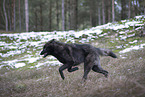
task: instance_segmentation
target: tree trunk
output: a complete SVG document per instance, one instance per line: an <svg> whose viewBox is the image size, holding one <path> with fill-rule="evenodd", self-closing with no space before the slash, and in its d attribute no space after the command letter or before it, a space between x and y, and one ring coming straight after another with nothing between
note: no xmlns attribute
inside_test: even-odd
<svg viewBox="0 0 145 97"><path fill-rule="evenodd" d="M108 15L107 13L108 17L108 22L112 21L111 20L111 0L109 0L108 5L108 11L107 9L108 13L107 11Z"/></svg>
<svg viewBox="0 0 145 97"><path fill-rule="evenodd" d="M16 27L16 20L15 16L16 18L15 13L16 15L15 10L15 0L13 1L14 5L13 3L14 7L13 5L14 9L13 7L14 19L13 18L14 22L14 26L13 30L15 31Z"/></svg>
<svg viewBox="0 0 145 97"><path fill-rule="evenodd" d="M51 25L51 21L52 23L51 17L52 7L51 2L52 4L51 0L49 2L49 30L50 32L52 30Z"/></svg>
<svg viewBox="0 0 145 97"><path fill-rule="evenodd" d="M19 30L21 33L21 7L20 6L21 6L20 2L21 4L20 0L19 0Z"/></svg>
<svg viewBox="0 0 145 97"><path fill-rule="evenodd" d="M93 5L93 0L89 1L89 7L90 19L90 25L93 26L93 10L92 5L93 7L92 3Z"/></svg>
<svg viewBox="0 0 145 97"><path fill-rule="evenodd" d="M115 20L115 16L114 9L114 0L112 0L112 22L116 21Z"/></svg>
<svg viewBox="0 0 145 97"><path fill-rule="evenodd" d="M132 17L131 16L131 0L129 0L129 4L128 7L129 5L128 14L128 18Z"/></svg>
<svg viewBox="0 0 145 97"><path fill-rule="evenodd" d="M91 24L91 26L93 26L93 11L92 10L91 7L90 7L90 11L89 12L90 12L90 24ZM90 1L91 3L92 1ZM90 6L91 6L91 5Z"/></svg>
<svg viewBox="0 0 145 97"><path fill-rule="evenodd" d="M100 10L100 6L98 6L98 15L99 25L101 25L101 15Z"/></svg>
<svg viewBox="0 0 145 97"><path fill-rule="evenodd" d="M40 28L42 32L43 30L43 15L42 8L43 4L40 4Z"/></svg>
<svg viewBox="0 0 145 97"><path fill-rule="evenodd" d="M64 10L65 12L64 4L64 0L62 0L62 29L64 32L65 28L65 15Z"/></svg>
<svg viewBox="0 0 145 97"><path fill-rule="evenodd" d="M11 5L9 0L8 1L8 18L9 26L9 30L12 31L12 27L11 20Z"/></svg>
<svg viewBox="0 0 145 97"><path fill-rule="evenodd" d="M102 0L102 14L103 20L103 24L105 24L105 9L104 4L104 0Z"/></svg>
<svg viewBox="0 0 145 97"><path fill-rule="evenodd" d="M56 0L56 18L57 26L57 30L59 30L59 8L58 1Z"/></svg>
<svg viewBox="0 0 145 97"><path fill-rule="evenodd" d="M92 27L95 27L97 23L96 22L97 18L96 20L96 12L97 14L96 10L97 8L96 7L96 3L95 2L97 1L91 0L92 1L88 0L89 4L90 12L90 23Z"/></svg>
<svg viewBox="0 0 145 97"><path fill-rule="evenodd" d="M75 0L74 5L74 11L75 15L74 13L75 19L75 25L74 29L77 30L78 28L77 29L78 25L78 0Z"/></svg>
<svg viewBox="0 0 145 97"><path fill-rule="evenodd" d="M77 30L77 12L78 14L77 5L77 0L71 0L70 3L71 1L70 5L71 3L71 10L70 8L71 12L71 22L70 29L75 30Z"/></svg>
<svg viewBox="0 0 145 97"><path fill-rule="evenodd" d="M12 30L14 30L14 0L11 0L11 11L12 17L11 18Z"/></svg>
<svg viewBox="0 0 145 97"><path fill-rule="evenodd" d="M144 16L145 14L145 5L144 7Z"/></svg>
<svg viewBox="0 0 145 97"><path fill-rule="evenodd" d="M145 16L145 0L143 3L143 12Z"/></svg>
<svg viewBox="0 0 145 97"><path fill-rule="evenodd" d="M133 18L135 15L135 3L134 2L136 1L133 0Z"/></svg>
<svg viewBox="0 0 145 97"><path fill-rule="evenodd" d="M37 9L34 11L35 17L35 31L38 31L38 20Z"/></svg>
<svg viewBox="0 0 145 97"><path fill-rule="evenodd" d="M69 18L68 23L69 21L68 25L68 29L71 29L71 5L72 7L71 2L72 1L68 0L68 12L69 10L68 15L68 20Z"/></svg>
<svg viewBox="0 0 145 97"><path fill-rule="evenodd" d="M121 8L122 6L121 14L121 18L122 20L127 18L126 11L126 1L125 0L121 0Z"/></svg>
<svg viewBox="0 0 145 97"><path fill-rule="evenodd" d="M65 12L64 10L65 22L65 30L69 29L68 28L67 25L68 27L68 21L67 23L68 19L68 13L67 15L68 9L67 11L68 7L67 9L68 4L67 1L69 0L65 0L64 4L64 8Z"/></svg>
<svg viewBox="0 0 145 97"><path fill-rule="evenodd" d="M143 3L143 13L145 16L145 1L141 2Z"/></svg>
<svg viewBox="0 0 145 97"><path fill-rule="evenodd" d="M5 4L5 0L3 0L3 8L5 19L5 28L7 32L8 30L8 20L6 11Z"/></svg>
<svg viewBox="0 0 145 97"><path fill-rule="evenodd" d="M30 31L29 30L29 18L28 5L28 0L25 0L25 20L26 28L26 32Z"/></svg>
<svg viewBox="0 0 145 97"><path fill-rule="evenodd" d="M139 12L138 7L138 0L136 0L136 4L135 13L137 16Z"/></svg>

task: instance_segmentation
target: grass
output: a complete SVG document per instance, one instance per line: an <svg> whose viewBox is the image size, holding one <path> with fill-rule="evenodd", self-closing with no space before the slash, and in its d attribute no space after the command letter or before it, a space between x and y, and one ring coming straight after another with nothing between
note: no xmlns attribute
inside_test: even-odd
<svg viewBox="0 0 145 97"><path fill-rule="evenodd" d="M102 67L108 71L109 71L109 76L110 77L106 78L101 74L96 73L92 71L89 73L87 81L83 83L82 84L81 79L83 75L83 67L82 63L79 67L79 70L73 73L69 73L65 70L64 72L66 79L64 80L61 79L58 70L59 66L45 66L40 69L35 68L31 69L27 69L25 70L23 69L11 70L4 74L0 75L0 97L144 97L145 95L145 71L144 73L145 67L145 55L144 57L145 47L144 49L137 51L133 51L124 55L124 56L128 57L126 59L122 59L122 58L115 59L108 57L101 57L101 59Z"/></svg>

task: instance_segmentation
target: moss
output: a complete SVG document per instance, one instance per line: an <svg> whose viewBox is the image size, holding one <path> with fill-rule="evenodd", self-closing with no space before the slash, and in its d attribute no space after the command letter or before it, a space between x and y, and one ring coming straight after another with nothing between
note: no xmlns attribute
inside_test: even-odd
<svg viewBox="0 0 145 97"><path fill-rule="evenodd" d="M102 29L102 33L100 34L109 33L107 32L111 29Z"/></svg>
<svg viewBox="0 0 145 97"><path fill-rule="evenodd" d="M87 38L89 36L85 34L84 34L80 37L83 38Z"/></svg>
<svg viewBox="0 0 145 97"><path fill-rule="evenodd" d="M20 42L26 42L28 40L22 39L21 38Z"/></svg>
<svg viewBox="0 0 145 97"><path fill-rule="evenodd" d="M127 29L132 30L134 29L134 26L128 26L130 27Z"/></svg>
<svg viewBox="0 0 145 97"><path fill-rule="evenodd" d="M68 39L61 38L60 41L63 42L64 42Z"/></svg>
<svg viewBox="0 0 145 97"><path fill-rule="evenodd" d="M91 33L92 36L97 36L97 34L95 33Z"/></svg>
<svg viewBox="0 0 145 97"><path fill-rule="evenodd" d="M124 24L126 22L123 22L119 21L118 24Z"/></svg>

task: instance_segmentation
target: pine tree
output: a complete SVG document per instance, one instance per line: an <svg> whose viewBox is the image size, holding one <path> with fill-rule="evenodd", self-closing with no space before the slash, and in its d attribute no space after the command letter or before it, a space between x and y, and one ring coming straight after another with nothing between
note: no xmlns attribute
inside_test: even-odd
<svg viewBox="0 0 145 97"><path fill-rule="evenodd" d="M26 28L26 32L30 31L29 30L29 18L28 5L28 0L25 0L25 20Z"/></svg>

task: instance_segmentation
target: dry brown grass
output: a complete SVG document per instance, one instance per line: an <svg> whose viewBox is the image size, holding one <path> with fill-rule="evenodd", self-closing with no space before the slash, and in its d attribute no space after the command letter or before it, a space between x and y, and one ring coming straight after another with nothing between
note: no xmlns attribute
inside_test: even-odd
<svg viewBox="0 0 145 97"><path fill-rule="evenodd" d="M81 83L81 81L83 74L83 65L79 66L79 70L73 73L69 73L65 70L64 72L66 79L62 80L59 75L58 70L59 66L56 66L44 67L40 69L36 70L37 69L21 70L13 70L6 73L2 75L0 75L0 97L145 97L145 49L141 49L143 50L135 51L131 52L127 54L127 58L125 59L120 59L122 58L115 59L107 57L102 57L101 59L102 67L108 71L110 73L108 78L106 78L102 75L91 71L89 75L88 74L88 79L85 83Z"/></svg>

